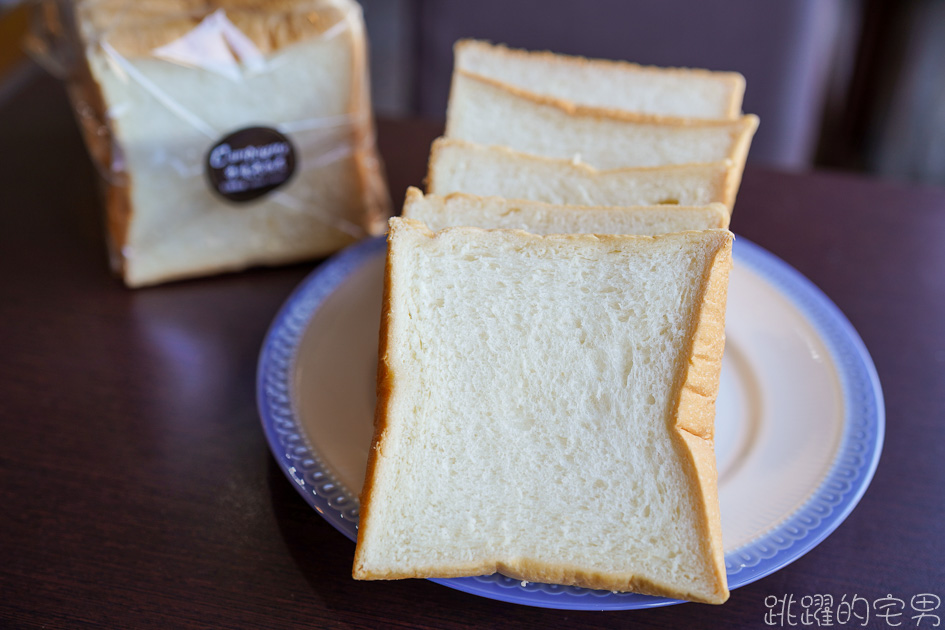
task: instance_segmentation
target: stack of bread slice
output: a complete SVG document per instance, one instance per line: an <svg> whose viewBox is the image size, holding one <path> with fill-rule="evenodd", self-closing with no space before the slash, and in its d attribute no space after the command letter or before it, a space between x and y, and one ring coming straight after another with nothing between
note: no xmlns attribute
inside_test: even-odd
<svg viewBox="0 0 945 630"><path fill-rule="evenodd" d="M713 436L715 408L724 342L724 316L733 237L727 228L757 117L740 114L744 80L735 73L656 68L509 49L477 41L458 42L445 134L431 148L426 194L409 189L401 218L391 219L381 331L375 433L362 495L354 576L359 579L466 576L497 572L518 579L721 603L729 597L722 549Z"/></svg>
<svg viewBox="0 0 945 630"><path fill-rule="evenodd" d="M732 210L752 136L759 125L757 116L740 114L745 82L738 73L645 67L634 64L515 50L476 41L458 42L445 137L435 142L429 164L427 193L442 195L456 192L589 205L705 204L718 201Z"/></svg>

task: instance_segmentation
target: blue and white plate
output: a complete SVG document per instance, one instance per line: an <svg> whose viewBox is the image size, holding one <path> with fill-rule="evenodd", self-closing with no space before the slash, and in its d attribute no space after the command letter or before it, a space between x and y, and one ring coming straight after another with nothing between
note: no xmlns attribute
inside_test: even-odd
<svg viewBox="0 0 945 630"><path fill-rule="evenodd" d="M881 388L869 354L847 319L821 291L782 260L743 238L737 238L730 281L726 329L727 339L717 411L716 445L723 538L729 585L732 590L770 574L811 550L842 523L863 495L878 463L884 435L884 410ZM349 538L356 539L358 499L372 436L378 332L386 245L382 237L355 244L316 269L296 290L275 318L262 349L258 370L258 406L271 450L290 481L319 514ZM433 581L470 593L509 602L563 609L619 610L669 605L678 600L563 586L521 582L497 575Z"/></svg>

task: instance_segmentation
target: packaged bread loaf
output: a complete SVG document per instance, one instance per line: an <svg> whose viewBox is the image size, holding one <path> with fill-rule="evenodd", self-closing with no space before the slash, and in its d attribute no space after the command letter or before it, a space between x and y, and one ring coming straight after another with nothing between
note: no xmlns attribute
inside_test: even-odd
<svg viewBox="0 0 945 630"><path fill-rule="evenodd" d="M384 231L390 212L386 189L376 152L366 67L366 45L360 5L350 0L80 0L44 6L49 31L60 34L75 50L67 75L71 96L91 153L104 176L108 234L113 264L130 287L176 279L325 256L362 237Z"/></svg>

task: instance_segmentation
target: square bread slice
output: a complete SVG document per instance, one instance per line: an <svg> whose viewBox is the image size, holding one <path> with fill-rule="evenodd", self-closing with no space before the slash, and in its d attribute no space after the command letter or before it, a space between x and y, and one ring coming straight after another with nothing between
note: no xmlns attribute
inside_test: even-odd
<svg viewBox="0 0 945 630"><path fill-rule="evenodd" d="M729 211L720 203L703 206L677 206L673 205L616 207L594 207L553 204L524 200L511 200L500 197L484 197L455 192L446 196L424 195L418 188L409 187L401 216L422 221L434 232L449 227L469 226L490 229L520 229L536 234L563 234L574 233L597 234L628 234L653 235L690 230L727 229L729 225Z"/></svg>
<svg viewBox="0 0 945 630"><path fill-rule="evenodd" d="M722 72L685 68L665 68L559 54L546 51L529 51L468 39L458 41L454 46L454 68L495 80L544 96L548 96L586 106L676 117L735 120L740 117L745 87L745 78L737 72Z"/></svg>
<svg viewBox="0 0 945 630"><path fill-rule="evenodd" d="M459 70L454 72L448 106L445 136L489 146L498 145L522 152L541 156L571 160L576 158L598 169L711 162L729 160L740 169L744 167L751 140L758 125L758 117L748 114L732 121L723 121L671 118L584 107L549 97L543 97L518 88Z"/></svg>
<svg viewBox="0 0 945 630"><path fill-rule="evenodd" d="M375 433L361 496L360 523L352 575L358 579L468 576L500 572L516 579L636 592L721 604L728 596L722 549L713 440L715 402L724 343L724 314L733 235L722 229L654 236L533 235L523 231L450 228L435 234L419 221L394 217L390 223L380 342Z"/></svg>
<svg viewBox="0 0 945 630"><path fill-rule="evenodd" d="M498 196L513 199L525 199L557 204L595 206L618 206L675 204L687 206L697 206L720 202L732 211L740 180L740 171L729 162L599 170L579 162L539 157L496 146L488 147L455 139L439 138L432 144L426 181L427 193L439 195L461 192L482 196Z"/></svg>

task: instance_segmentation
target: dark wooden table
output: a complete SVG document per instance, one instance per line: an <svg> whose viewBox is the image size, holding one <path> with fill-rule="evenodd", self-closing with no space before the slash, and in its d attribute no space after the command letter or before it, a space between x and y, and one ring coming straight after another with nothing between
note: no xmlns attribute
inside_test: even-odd
<svg viewBox="0 0 945 630"><path fill-rule="evenodd" d="M873 357L885 392L887 419L886 445L874 481L853 513L827 540L788 567L739 590L721 607L689 604L650 610L601 613L538 609L478 598L423 580L360 584L349 577L354 545L319 517L283 476L269 452L256 411L254 380L261 340L278 307L316 263L181 283L139 291L127 291L107 271L94 174L59 86L39 75L0 109L0 591L0 628L369 627L658 627L663 628L764 627L766 596L827 594L876 600L889 594L905 601L904 627L915 627L909 599L926 592L945 598L945 218L945 191L828 173L797 174L748 168L733 221L733 229L787 261L825 291L854 324ZM439 126L421 122L387 122L380 126L380 143L397 203L407 185L421 183L427 150ZM895 620L871 619L871 627L892 627Z"/></svg>

